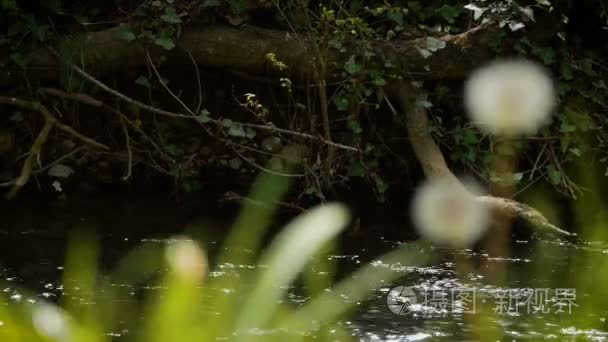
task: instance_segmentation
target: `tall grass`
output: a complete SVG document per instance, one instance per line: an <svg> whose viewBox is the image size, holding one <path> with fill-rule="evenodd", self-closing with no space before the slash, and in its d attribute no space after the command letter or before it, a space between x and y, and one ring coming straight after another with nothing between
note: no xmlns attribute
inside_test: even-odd
<svg viewBox="0 0 608 342"><path fill-rule="evenodd" d="M215 341L219 339L242 341L292 341L313 338L317 340L354 340L350 332L341 331L337 322L352 309L356 302L365 300L371 291L403 274L384 268L365 266L328 289L334 276L328 257L332 241L348 226L350 214L342 204L330 203L313 208L291 221L266 248L261 249L261 239L271 221L275 209L270 206L256 206L255 203L277 203L289 187L284 178L264 173L258 177L251 194L253 200L245 204L216 260L208 260L202 243L183 237L174 238L167 246L143 244L131 251L112 271L102 274L97 264L99 247L94 236L85 229L76 232L69 243L63 282L65 292L59 303L39 302L15 302L0 296L0 341L109 341L117 338L108 332L129 330L121 339L131 341ZM412 265L424 264L429 256L420 253L420 246L414 243L406 245L381 257L385 262ZM302 279L311 298L305 304L296 306L282 302L288 287L298 279ZM243 272L232 276L208 277L209 272L223 264L244 265L259 264L255 272ZM151 293L140 300L126 301L118 299L131 296L130 288L152 283L164 290ZM328 271L323 277L306 269L314 262L316 266ZM231 289L225 295L216 289ZM347 295L350 301L343 301L342 295ZM112 284L130 285L116 287Z"/></svg>

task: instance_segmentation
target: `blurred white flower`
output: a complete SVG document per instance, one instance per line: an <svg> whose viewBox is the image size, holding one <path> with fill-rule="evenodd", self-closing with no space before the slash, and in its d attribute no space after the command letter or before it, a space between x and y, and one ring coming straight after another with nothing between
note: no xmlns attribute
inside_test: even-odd
<svg viewBox="0 0 608 342"><path fill-rule="evenodd" d="M465 86L465 105L471 120L487 133L510 135L535 133L541 126L547 122L556 103L555 87L550 76L542 67L531 61L519 60L508 60L506 61L496 61L473 72Z"/></svg>
<svg viewBox="0 0 608 342"><path fill-rule="evenodd" d="M68 322L65 314L61 309L49 304L44 304L37 306L33 311L32 316L33 326L40 335L56 340L61 341L65 341L68 333Z"/></svg>
<svg viewBox="0 0 608 342"><path fill-rule="evenodd" d="M450 179L429 180L419 187L414 197L411 209L415 227L422 237L436 244L456 248L470 247L480 239L487 228L489 215L487 207L475 199L475 195L478 191L474 184L468 183L466 188Z"/></svg>
<svg viewBox="0 0 608 342"><path fill-rule="evenodd" d="M207 273L208 267L206 255L198 243L192 240L185 238L178 238L167 247L165 257L172 271L176 272L179 276L194 280L199 280L205 277Z"/></svg>

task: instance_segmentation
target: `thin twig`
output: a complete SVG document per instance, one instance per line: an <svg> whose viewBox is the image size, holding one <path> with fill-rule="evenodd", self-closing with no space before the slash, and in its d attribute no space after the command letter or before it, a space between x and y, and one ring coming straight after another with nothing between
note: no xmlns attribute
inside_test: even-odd
<svg viewBox="0 0 608 342"><path fill-rule="evenodd" d="M50 163L38 169L31 172L31 175L36 175L44 172L67 159L71 158L72 156L80 151L86 147L83 146L79 146L79 147L62 156ZM6 182L0 183L0 187L5 187L14 185L17 179L17 178L11 180Z"/></svg>
<svg viewBox="0 0 608 342"><path fill-rule="evenodd" d="M55 120L55 125L57 128L66 132L81 140L81 141L85 143L104 150L109 151L110 149L109 147L92 139L81 134L71 127L59 122Z"/></svg>
<svg viewBox="0 0 608 342"><path fill-rule="evenodd" d="M529 179L529 180L533 181L533 177L536 171L539 167L539 163L542 156L547 146L548 142L544 142L540 152L539 153L536 159L530 174Z"/></svg>
<svg viewBox="0 0 608 342"><path fill-rule="evenodd" d="M125 115L119 111L112 108L108 106L107 108L115 113L120 116L122 120L123 120L133 129L141 135L144 139L148 141L160 156L171 164L175 164L175 160L167 155L157 143L148 135L136 124Z"/></svg>
<svg viewBox="0 0 608 342"><path fill-rule="evenodd" d="M111 88L84 71L75 65L71 65L72 70L73 70L79 74L85 79L90 82L94 84L103 90L116 97L128 103L136 106L148 111L161 115L172 117L183 118L187 118L192 119L191 115L182 114L171 112L148 105L127 96Z"/></svg>
<svg viewBox="0 0 608 342"><path fill-rule="evenodd" d="M168 111L151 106L145 104L129 97L111 88L76 66L72 64L72 68L84 78L99 87L103 90L119 98L126 102L153 113L166 116L189 119L197 119L191 115L177 113ZM309 140L318 141L330 146L350 151L357 152L361 151L358 148L333 142L324 138L315 136L310 134L302 133L280 128L270 125L262 125L236 122L234 124L239 124L245 127L249 127L267 131L272 131L299 137ZM209 122L222 127L223 121L211 118Z"/></svg>
<svg viewBox="0 0 608 342"><path fill-rule="evenodd" d="M234 192L227 192L224 196L224 201L236 201L247 202L256 205L264 207L272 207L276 205L300 212L304 212L305 210L304 208L290 203L282 202L276 202L268 203L252 199L248 197L240 195Z"/></svg>
<svg viewBox="0 0 608 342"><path fill-rule="evenodd" d="M173 92L162 78L160 74L154 64L150 56L149 51L146 52L146 53L149 65L151 66L151 68L155 74L159 82L163 87L188 113L193 116L196 116L196 114Z"/></svg>
<svg viewBox="0 0 608 342"><path fill-rule="evenodd" d="M275 171L272 170L261 166L253 161L249 159L235 149L232 150L241 158L256 168L264 172L278 176L285 177L303 177L306 175L304 174L288 174Z"/></svg>
<svg viewBox="0 0 608 342"><path fill-rule="evenodd" d="M92 106L99 107L104 106L102 102L93 98L90 95L82 93L68 93L58 89L52 88L42 88L41 90L43 94L53 95L54 96L83 103Z"/></svg>
<svg viewBox="0 0 608 342"><path fill-rule="evenodd" d="M197 106L195 112L199 114L203 101L202 86L199 69L195 59L190 51L191 50L186 50L190 58L195 69L197 82L198 90L198 101Z"/></svg>
<svg viewBox="0 0 608 342"><path fill-rule="evenodd" d="M41 114L45 120L45 124L34 141L27 157L23 164L20 176L16 178L13 184L13 188L9 192L6 197L12 199L28 181L32 173L33 164L36 159L39 160L42 147L47 140L52 129L56 127L69 133L89 144L109 151L108 147L82 135L70 127L61 123L50 113L46 107L40 104L23 100L13 97L0 96L0 103L11 105L27 110L35 111Z"/></svg>
<svg viewBox="0 0 608 342"><path fill-rule="evenodd" d="M121 125L125 138L125 143L128 156L128 160L127 169L126 173L122 178L123 181L127 181L131 176L132 172L132 151L130 142L130 138L128 128L123 117L121 115L120 119Z"/></svg>

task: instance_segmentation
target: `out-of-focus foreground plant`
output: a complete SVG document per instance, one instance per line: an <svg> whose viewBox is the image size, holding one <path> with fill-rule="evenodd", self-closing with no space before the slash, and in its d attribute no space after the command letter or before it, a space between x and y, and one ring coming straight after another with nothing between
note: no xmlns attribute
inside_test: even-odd
<svg viewBox="0 0 608 342"><path fill-rule="evenodd" d="M261 242L275 210L274 206L260 206L253 203L273 203L285 193L290 183L285 178L263 172L254 185L251 196L255 200L244 206L217 260L210 264L205 251L198 242L184 237L176 238L164 248L157 245L141 245L129 253L112 272L101 274L97 265L98 247L93 235L81 232L73 236L69 245L63 282L66 290L59 303L23 302L16 303L0 296L0 341L107 341L115 339L110 332L116 329L128 330L123 339L133 341L214 341L218 338L233 340L296 340L314 336L335 340L348 340L352 336L335 324L357 302L365 299L371 290L401 275L386 268L365 266L329 289L327 279L333 277L327 256L333 239L345 228L349 220L348 210L340 204L326 204L306 212L289 223L266 248L261 248ZM422 263L426 257L418 252L416 244L411 244L382 256L383 261L408 265ZM297 307L281 302L290 284L303 274L303 281L310 297L306 303ZM222 277L210 277L209 273L218 265L227 263L238 265L259 263L258 271ZM163 289L139 300L121 301L135 287L151 283ZM311 261L329 272L322 275L306 270ZM209 296L212 289L231 289L226 293ZM340 297L345 295L351 300L347 302Z"/></svg>

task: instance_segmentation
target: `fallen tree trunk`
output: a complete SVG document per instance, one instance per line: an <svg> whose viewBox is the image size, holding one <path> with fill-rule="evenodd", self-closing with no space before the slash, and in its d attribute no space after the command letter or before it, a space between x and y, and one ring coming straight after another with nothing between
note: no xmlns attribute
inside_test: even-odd
<svg viewBox="0 0 608 342"><path fill-rule="evenodd" d="M49 49L38 49L26 57L27 77L34 80L47 81L58 80L61 76L62 68L67 65L59 59L71 61L93 74L101 75L123 71L143 66L147 63L146 48L150 48L153 59L157 59L162 55L166 55L170 62L189 64L183 51L189 51L198 65L216 68L222 68L258 74L272 71L266 57L267 53L274 53L278 59L289 66L289 75L295 79L313 79L313 64L317 59L312 44L308 39L285 32L251 27L236 28L227 26L210 26L203 28L186 30L182 35L175 50L168 52L156 47L146 47L143 43L135 41L129 42L121 39L119 27L102 31L86 33L79 37L66 40L58 50L63 51L71 51L74 55L57 57ZM376 43L376 48L379 54L387 56L395 56L404 63L403 68L419 79L459 79L464 77L474 68L490 58L494 53L490 41L498 30L494 25L482 25L461 34L436 37L446 43L444 47L426 59L419 51L427 46L427 37L410 40L404 40L387 43ZM338 64L339 56L335 50L324 50L323 55L329 76L339 70ZM13 70L0 75L0 86L13 85L20 73Z"/></svg>

